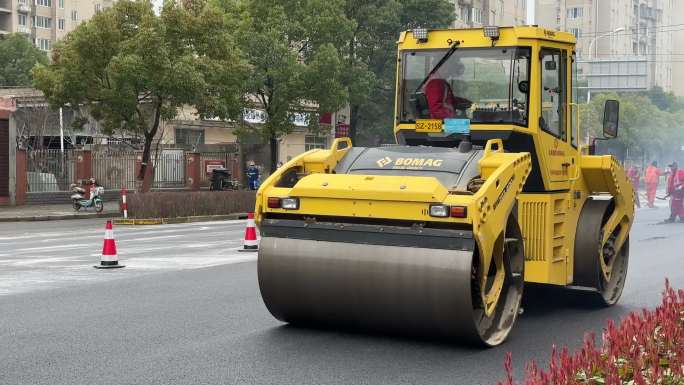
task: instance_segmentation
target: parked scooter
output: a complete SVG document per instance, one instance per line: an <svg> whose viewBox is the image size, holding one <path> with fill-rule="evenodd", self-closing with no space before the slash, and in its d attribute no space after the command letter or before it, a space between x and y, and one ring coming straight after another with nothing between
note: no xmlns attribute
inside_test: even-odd
<svg viewBox="0 0 684 385"><path fill-rule="evenodd" d="M95 211L99 213L103 211L103 201L102 197L104 194L104 188L96 183L95 179L91 177L90 182L92 186L90 189L90 194L89 198L85 198L86 190L76 184L71 184L71 191L72 193L71 198L74 210L78 211L82 208L86 208L94 207Z"/></svg>

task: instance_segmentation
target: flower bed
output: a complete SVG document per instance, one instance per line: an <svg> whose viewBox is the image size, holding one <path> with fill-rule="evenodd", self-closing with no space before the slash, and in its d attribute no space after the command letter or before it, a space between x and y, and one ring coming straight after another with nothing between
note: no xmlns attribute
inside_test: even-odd
<svg viewBox="0 0 684 385"><path fill-rule="evenodd" d="M603 332L601 346L596 346L594 334L587 334L582 348L572 354L564 347L559 353L554 345L550 364L547 370L540 370L533 361L526 367L525 385L605 384L610 385L644 385L649 384L684 385L684 290L674 291L667 281L661 304L653 311L646 310L631 313L617 325L609 319ZM498 385L510 385L519 384L512 376L512 357L508 352L504 364L507 374L507 379Z"/></svg>

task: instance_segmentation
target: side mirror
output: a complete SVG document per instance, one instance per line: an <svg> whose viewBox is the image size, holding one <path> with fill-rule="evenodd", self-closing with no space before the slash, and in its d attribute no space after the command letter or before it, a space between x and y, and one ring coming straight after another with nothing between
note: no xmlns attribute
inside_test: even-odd
<svg viewBox="0 0 684 385"><path fill-rule="evenodd" d="M616 100L606 100L604 107L603 128L603 134L605 138L611 139L617 137L618 133L619 119L619 102Z"/></svg>

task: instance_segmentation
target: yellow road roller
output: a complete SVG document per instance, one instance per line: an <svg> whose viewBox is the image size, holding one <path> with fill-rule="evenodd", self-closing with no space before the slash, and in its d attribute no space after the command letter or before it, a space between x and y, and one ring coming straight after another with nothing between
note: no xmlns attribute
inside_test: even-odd
<svg viewBox="0 0 684 385"><path fill-rule="evenodd" d="M257 192L256 219L262 237L258 257L258 281L265 305L275 318L291 324L338 327L425 336L495 346L505 341L519 313L525 282L581 289L588 301L605 307L617 303L625 283L629 251L629 233L634 217L634 192L620 164L611 156L594 155L591 146L582 146L578 107L573 96L577 70L574 35L535 27L524 27L434 30L416 29L401 33L398 44L394 133L397 144L374 148L354 147L348 138L336 138L329 149L312 150L294 158L270 176ZM616 137L618 129L619 104L608 100L604 113L602 140Z"/></svg>

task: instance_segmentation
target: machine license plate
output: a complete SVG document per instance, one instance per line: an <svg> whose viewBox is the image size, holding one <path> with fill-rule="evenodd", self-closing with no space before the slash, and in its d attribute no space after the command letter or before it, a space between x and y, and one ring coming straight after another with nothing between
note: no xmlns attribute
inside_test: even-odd
<svg viewBox="0 0 684 385"><path fill-rule="evenodd" d="M426 119L422 120L416 120L416 132L433 133L441 133L443 130L443 121L438 119Z"/></svg>

